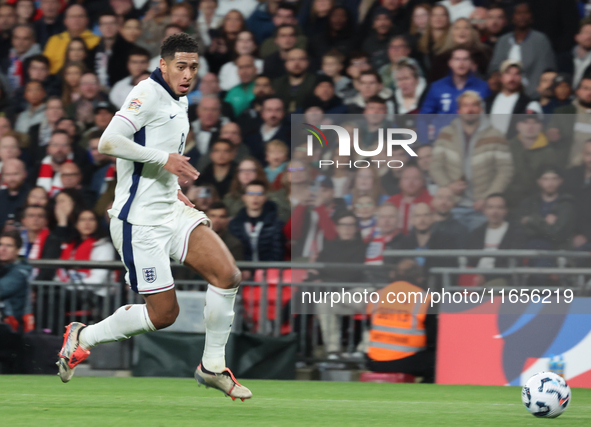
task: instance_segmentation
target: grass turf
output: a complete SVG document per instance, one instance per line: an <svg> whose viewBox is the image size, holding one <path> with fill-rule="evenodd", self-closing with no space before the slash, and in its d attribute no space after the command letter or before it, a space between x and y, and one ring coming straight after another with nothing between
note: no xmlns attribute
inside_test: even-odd
<svg viewBox="0 0 591 427"><path fill-rule="evenodd" d="M69 384L62 384L57 376L0 376L0 425L13 427L22 426L30 427L155 426L170 427L204 425L227 426L337 426L380 425L476 427L485 426L536 426L551 423L564 426L589 426L591 422L591 389L574 389L572 403L565 413L557 419L538 419L529 414L522 405L519 387L448 386L440 385L353 383L279 381L243 381L253 392L254 398L249 401L233 401L215 390L198 387L193 379L75 377Z"/></svg>

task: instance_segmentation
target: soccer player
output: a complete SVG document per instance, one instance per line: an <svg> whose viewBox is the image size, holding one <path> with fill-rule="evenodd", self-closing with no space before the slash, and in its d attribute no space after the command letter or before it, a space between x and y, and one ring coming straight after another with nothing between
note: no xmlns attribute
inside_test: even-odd
<svg viewBox="0 0 591 427"><path fill-rule="evenodd" d="M204 213L197 210L180 190L178 179L184 182L197 178L199 174L183 155L186 137L189 131L187 94L192 81L196 76L199 63L197 42L182 32L169 37L162 43L160 67L133 89L105 131L99 143L99 152L117 157L118 180L113 207L109 212L111 218L110 229L113 241L127 269L126 280L134 291L144 296L145 304L125 305L105 320L90 326L75 322L68 325L58 362L59 374L63 383L70 380L77 365L89 356L91 348L99 344L127 339L135 335L168 327L173 324L179 312L169 258L173 258L200 273L209 283L206 295L205 319L206 339L203 357L195 373L196 380L201 384L218 389L233 398L247 399L252 396L250 390L239 384L225 364L225 349L234 315L233 307L241 275L230 252L211 227L211 223Z"/></svg>

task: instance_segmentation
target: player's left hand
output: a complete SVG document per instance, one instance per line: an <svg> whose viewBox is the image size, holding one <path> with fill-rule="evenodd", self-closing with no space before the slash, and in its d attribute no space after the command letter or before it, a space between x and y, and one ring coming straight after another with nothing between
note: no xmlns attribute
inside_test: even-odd
<svg viewBox="0 0 591 427"><path fill-rule="evenodd" d="M186 205L192 208L196 207L195 206L187 197L181 190L178 190L178 199L184 203Z"/></svg>

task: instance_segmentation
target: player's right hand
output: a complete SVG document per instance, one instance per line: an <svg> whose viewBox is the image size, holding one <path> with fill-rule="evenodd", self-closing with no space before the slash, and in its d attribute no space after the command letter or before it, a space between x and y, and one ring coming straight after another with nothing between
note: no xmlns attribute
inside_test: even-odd
<svg viewBox="0 0 591 427"><path fill-rule="evenodd" d="M164 166L164 170L165 169L177 176L185 183L187 183L191 180L195 180L199 177L199 173L189 162L189 157L181 155L177 153L170 153L167 162Z"/></svg>

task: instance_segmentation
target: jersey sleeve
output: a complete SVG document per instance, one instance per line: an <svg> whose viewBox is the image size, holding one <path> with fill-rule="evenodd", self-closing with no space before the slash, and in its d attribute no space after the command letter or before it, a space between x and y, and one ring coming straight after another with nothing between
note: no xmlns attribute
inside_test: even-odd
<svg viewBox="0 0 591 427"><path fill-rule="evenodd" d="M127 120L134 128L136 132L146 125L153 117L158 107L158 101L159 95L156 90L147 85L142 82L135 87L134 87L126 99L121 109L115 114Z"/></svg>

